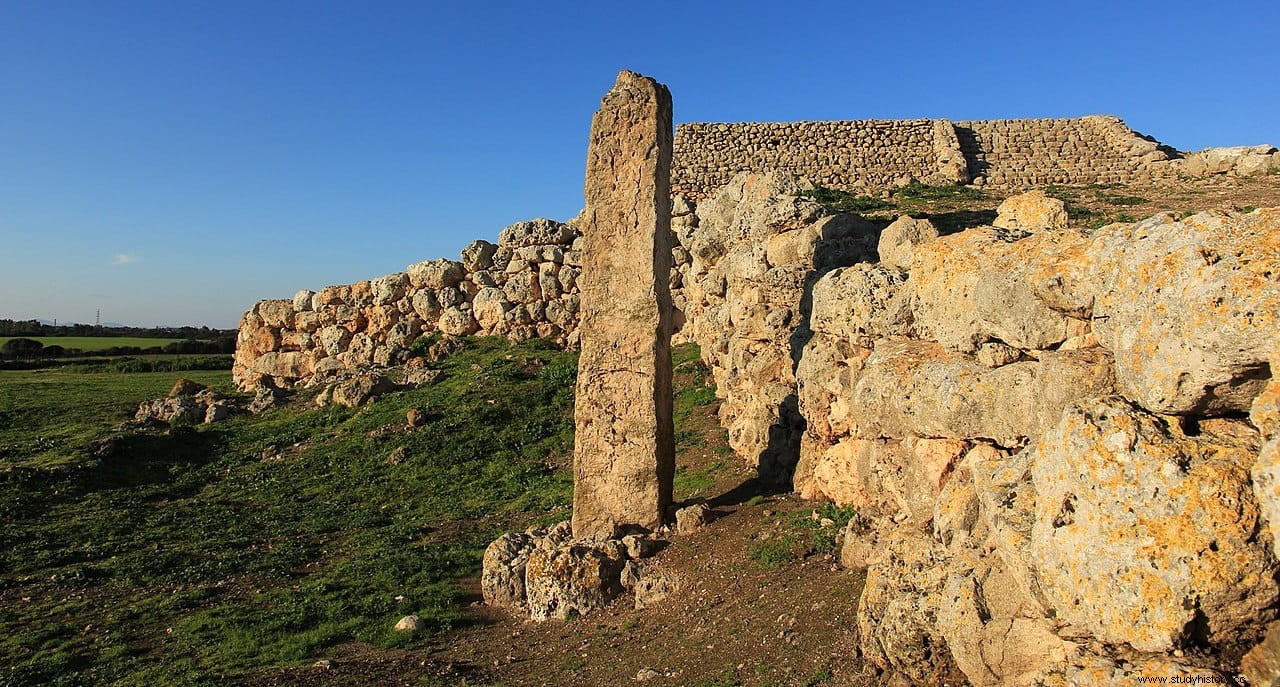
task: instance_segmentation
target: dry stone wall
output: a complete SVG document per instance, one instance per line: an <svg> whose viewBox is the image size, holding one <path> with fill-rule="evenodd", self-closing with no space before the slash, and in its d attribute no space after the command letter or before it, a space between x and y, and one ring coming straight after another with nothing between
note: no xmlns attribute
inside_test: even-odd
<svg viewBox="0 0 1280 687"><path fill-rule="evenodd" d="M1170 157L1160 145L1135 133L1116 117L1101 115L1070 119L989 120L958 122L925 119L774 123L689 123L676 128L673 191L700 201L741 172L783 172L829 188L865 192L887 190L913 179L934 184L983 183L1001 187L1022 188L1053 183L1113 183L1147 180L1162 171L1160 163Z"/></svg>
<svg viewBox="0 0 1280 687"><path fill-rule="evenodd" d="M243 388L251 388L264 377L281 386L305 385L362 368L394 365L405 361L415 340L424 335L495 335L523 341L537 336L572 348L578 344L578 276L581 266L581 236L574 226L544 219L514 224L501 232L498 244L477 240L463 249L459 260L431 260L409 265L405 271L348 285L329 286L318 291L303 290L290 299L261 301L242 316L233 371L234 380Z"/></svg>
<svg viewBox="0 0 1280 687"><path fill-rule="evenodd" d="M1156 143L1138 135L1117 118L1099 115L1072 119L1031 119L960 121L953 126L969 166L969 174L976 182L1002 187L1025 188L1055 184L1124 183L1150 181L1170 155Z"/></svg>
<svg viewBox="0 0 1280 687"><path fill-rule="evenodd" d="M980 227L945 236L905 225L880 237L880 258L829 271L812 286L811 331L795 373L804 432L794 484L802 495L852 507L858 514L845 531L842 561L868 571L858 613L864 656L909 683L934 684L958 670L974 685L1096 684L1151 674L1212 681L1265 661L1267 632L1276 632L1277 575L1276 401L1274 324L1280 319L1280 208L1241 213L1210 211L1182 219L1168 213L1087 233L1022 224L1018 228ZM913 244L909 258L901 258L903 242Z"/></svg>
<svg viewBox="0 0 1280 687"><path fill-rule="evenodd" d="M831 188L848 189L890 188L901 179L912 178L943 183L960 183L964 170L954 129L942 122L922 119L914 120L864 120L827 122L759 123L691 123L677 127L672 191L698 200L727 183L739 172L780 172L808 178L813 183Z"/></svg>

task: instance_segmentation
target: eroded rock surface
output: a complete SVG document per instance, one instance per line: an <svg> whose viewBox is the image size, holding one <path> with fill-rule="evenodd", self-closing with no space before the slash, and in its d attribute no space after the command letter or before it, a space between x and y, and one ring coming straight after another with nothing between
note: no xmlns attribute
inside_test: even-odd
<svg viewBox="0 0 1280 687"><path fill-rule="evenodd" d="M581 350L575 402L575 434L573 530L577 537L611 535L625 525L657 530L671 502L675 464L671 376L672 303L670 293L671 254L670 233L671 97L666 87L649 78L623 70L593 119L587 162L582 271L577 280L581 294Z"/></svg>

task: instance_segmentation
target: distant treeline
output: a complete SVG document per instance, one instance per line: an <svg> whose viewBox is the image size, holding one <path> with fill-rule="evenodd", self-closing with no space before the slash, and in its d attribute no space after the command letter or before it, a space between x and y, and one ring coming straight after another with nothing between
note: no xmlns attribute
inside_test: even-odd
<svg viewBox="0 0 1280 687"><path fill-rule="evenodd" d="M25 338L15 338L7 340L0 348L0 360L23 360L83 357L87 356L102 357L170 354L175 355L208 354L234 354L236 340L233 334L210 341L184 340L150 347L130 346L122 346L99 348L89 351L54 344L46 345L33 339Z"/></svg>
<svg viewBox="0 0 1280 687"><path fill-rule="evenodd" d="M178 372L196 370L230 370L233 362L231 356L221 355L219 356L195 356L180 358L138 358L128 357L98 358L32 359L12 360L0 359L0 370L27 370L53 368L68 372L101 373Z"/></svg>
<svg viewBox="0 0 1280 687"><path fill-rule="evenodd" d="M54 337L58 336L103 337L128 337L203 340L211 340L228 337L234 340L237 331L214 329L206 326L198 327L151 328L129 327L106 327L83 324L65 325L54 325L44 324L36 320L21 321L9 319L0 319L0 337Z"/></svg>

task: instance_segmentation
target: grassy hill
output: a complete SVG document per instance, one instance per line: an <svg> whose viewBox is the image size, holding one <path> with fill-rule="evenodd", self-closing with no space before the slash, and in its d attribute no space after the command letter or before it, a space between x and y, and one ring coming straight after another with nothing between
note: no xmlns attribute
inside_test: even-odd
<svg viewBox="0 0 1280 687"><path fill-rule="evenodd" d="M0 473L0 685L159 684L222 684L270 667L306 664L324 647L351 642L387 650L418 645L458 624L468 598L458 581L477 575L482 549L499 531L567 517L571 498L572 396L577 356L533 342L516 346L485 338L440 364L445 374L435 386L391 394L360 410L299 405L164 434L119 436L110 454L96 459L86 453L91 441L105 437L139 399L164 394L176 374L0 372L0 436L8 469ZM423 616L432 632L405 635L391 631L398 618L413 613ZM411 407L426 414L426 425L410 430L404 416ZM226 372L191 373L197 381L225 385Z"/></svg>

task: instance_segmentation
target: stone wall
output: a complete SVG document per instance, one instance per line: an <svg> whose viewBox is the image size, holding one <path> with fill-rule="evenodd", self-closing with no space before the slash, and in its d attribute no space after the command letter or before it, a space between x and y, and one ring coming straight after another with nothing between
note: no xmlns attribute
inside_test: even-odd
<svg viewBox="0 0 1280 687"><path fill-rule="evenodd" d="M1161 163L1169 158L1157 143L1140 137L1117 118L1109 116L1090 116L1076 119L1031 119L960 121L953 124L972 177L978 182L1000 187L1027 188L1052 184L1122 183L1150 181Z"/></svg>
<svg viewBox="0 0 1280 687"><path fill-rule="evenodd" d="M697 200L729 182L737 173L775 171L805 177L815 184L838 189L892 188L900 179L912 178L940 183L958 183L964 181L954 129L944 122L919 119L915 120L864 120L825 122L761 123L693 123L680 125L676 131L673 191Z"/></svg>
<svg viewBox="0 0 1280 687"><path fill-rule="evenodd" d="M909 683L934 684L959 669L973 685L1100 684L1131 680L1133 675L1172 675L1203 680L1240 671L1240 656L1275 626L1278 566L1273 548L1280 523L1280 463L1274 322L1280 315L1279 208L1245 214L1210 211L1179 220L1171 213L1086 233L1063 229L978 227L941 237L906 218L883 230L875 259L827 272L812 286L811 332L794 373L805 431L794 484L803 497L832 500L857 512L844 534L843 563L868 570L857 616L864 656ZM890 260L904 243L914 244L908 258Z"/></svg>
<svg viewBox="0 0 1280 687"><path fill-rule="evenodd" d="M841 190L877 193L913 179L933 184L984 183L1000 187L1022 188L1053 183L1117 183L1150 179L1169 156L1158 144L1138 135L1116 117L1099 115L1072 119L989 120L960 122L922 119L776 123L693 123L677 126L672 191L700 201L740 172L782 172L802 177L815 184Z"/></svg>
<svg viewBox="0 0 1280 687"><path fill-rule="evenodd" d="M265 300L254 305L241 319L233 373L236 384L249 389L265 376L281 386L304 385L363 367L396 365L408 358L408 348L417 338L439 332L443 335L498 335L521 341L538 336L569 347L577 344L578 297L576 279L581 265L580 234L573 226L543 219L515 224L501 232L498 245L478 240L465 247L459 260L432 260L410 265L405 271L348 285L330 286L317 291L303 290L288 300Z"/></svg>
<svg viewBox="0 0 1280 687"><path fill-rule="evenodd" d="M510 225L500 233L498 244L476 240L463 249L458 260L436 259L409 265L405 271L351 284L299 291L293 298L265 300L255 304L241 318L232 376L239 387L249 389L266 378L279 387L308 386L366 368L386 368L404 363L414 342L423 336L500 336L517 341L539 337L568 348L578 348L579 290L583 240L577 227L544 218ZM680 269L687 269L689 253L677 245L673 250L672 297L677 310L684 306Z"/></svg>

